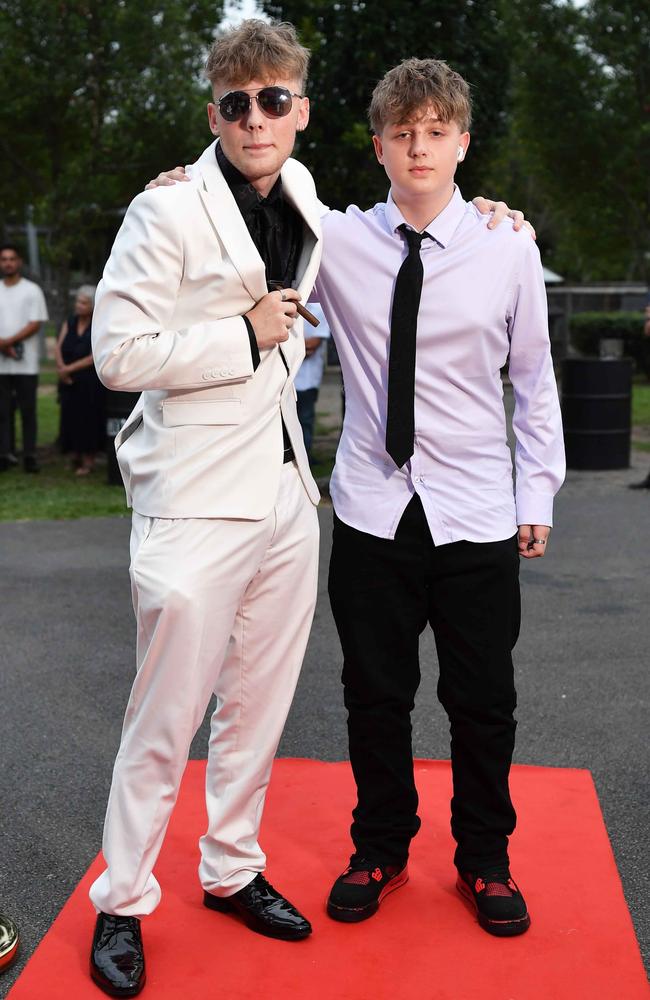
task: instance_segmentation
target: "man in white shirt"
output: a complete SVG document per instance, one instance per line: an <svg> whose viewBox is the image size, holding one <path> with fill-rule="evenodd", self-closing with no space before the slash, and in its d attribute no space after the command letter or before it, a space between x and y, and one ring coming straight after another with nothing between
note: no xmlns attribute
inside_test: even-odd
<svg viewBox="0 0 650 1000"><path fill-rule="evenodd" d="M312 445L315 420L315 409L326 361L326 342L330 336L329 326L319 303L309 303L308 308L320 322L315 333L305 331L305 357L295 379L295 386L297 394L297 413L303 432L305 446L310 462L312 461Z"/></svg>
<svg viewBox="0 0 650 1000"><path fill-rule="evenodd" d="M0 285L0 471L6 471L10 464L13 412L12 399L14 395L21 414L23 437L23 460L25 472L35 474L39 469L36 459L37 417L37 395L39 364L39 330L48 317L47 308L42 290L33 282L21 277L22 261L18 248L12 244L4 244L0 249L0 270L2 274Z"/></svg>

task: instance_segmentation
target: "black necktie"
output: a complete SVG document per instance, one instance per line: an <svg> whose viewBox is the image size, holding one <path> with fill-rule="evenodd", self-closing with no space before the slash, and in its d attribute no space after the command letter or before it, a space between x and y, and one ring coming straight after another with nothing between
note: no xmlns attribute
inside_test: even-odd
<svg viewBox="0 0 650 1000"><path fill-rule="evenodd" d="M408 242L409 252L401 266L396 279L390 325L390 345L387 410L386 449L399 469L412 457L414 446L414 398L417 320L423 280L423 267L420 255L421 242L429 233L419 233L403 224L398 227Z"/></svg>

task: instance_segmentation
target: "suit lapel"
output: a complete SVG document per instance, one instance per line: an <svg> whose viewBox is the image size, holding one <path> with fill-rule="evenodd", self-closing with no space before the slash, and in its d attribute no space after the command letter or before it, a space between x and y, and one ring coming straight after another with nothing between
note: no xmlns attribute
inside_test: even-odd
<svg viewBox="0 0 650 1000"><path fill-rule="evenodd" d="M283 194L303 218L305 222L303 249L298 263L296 277L296 287L303 297L303 301L306 305L306 298L310 293L316 277L320 260L320 252L315 252L321 239L320 220L316 201L312 187L305 184L304 177L306 168L291 158L284 165L281 172L283 187Z"/></svg>
<svg viewBox="0 0 650 1000"><path fill-rule="evenodd" d="M198 167L198 191L215 231L254 302L259 301L267 292L265 266L252 240L240 211L217 162L215 151L215 143L211 143L193 167L192 176ZM312 185L304 182L305 167L290 158L284 165L281 172L284 195L303 218L305 226L302 252L297 266L296 283L305 305L317 275L320 258L321 230L317 204ZM289 367L297 360L297 354L291 347L292 337L287 343L280 346ZM297 337L295 325L292 331Z"/></svg>
<svg viewBox="0 0 650 1000"><path fill-rule="evenodd" d="M201 175L202 184L199 180L198 191L216 234L224 246L227 254L240 275L243 283L255 303L267 293L265 269L264 264L249 233L241 213L216 160L215 149L215 142L203 152L196 165Z"/></svg>
<svg viewBox="0 0 650 1000"><path fill-rule="evenodd" d="M321 232L318 205L311 181L304 166L294 159L288 159L281 170L284 196L302 217L305 224L303 234L303 248L297 265L295 287L300 292L303 304L306 305L317 275L321 253ZM304 357L302 323L294 325L291 338L280 346L290 369L297 370ZM295 351L296 339L300 334L300 351ZM306 184L306 175L310 182Z"/></svg>

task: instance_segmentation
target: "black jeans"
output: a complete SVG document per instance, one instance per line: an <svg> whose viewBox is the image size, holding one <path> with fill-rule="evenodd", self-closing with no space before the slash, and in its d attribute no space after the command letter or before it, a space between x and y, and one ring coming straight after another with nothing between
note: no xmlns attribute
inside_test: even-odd
<svg viewBox="0 0 650 1000"><path fill-rule="evenodd" d="M37 397L38 375L28 375L13 374L9 375L0 375L0 457L6 457L12 449L13 445L12 427L14 416L11 394L15 395L16 408L20 410L23 436L23 456L34 457L36 453L37 425Z"/></svg>
<svg viewBox="0 0 650 1000"><path fill-rule="evenodd" d="M335 517L329 580L330 600L344 654L343 682L348 721L350 758L359 794L351 831L357 855L395 864L407 859L410 841L420 827L413 771L410 716L420 679L418 640L428 622L434 631L439 663L438 696L450 719L453 788L451 829L457 844L454 862L463 871L508 861L507 843L517 820L507 787L516 727L513 715L516 703L511 652L517 640L520 625L519 564L516 537L493 543L457 542L438 547L433 544L420 499L415 495L403 514L394 540L382 539L350 527Z"/></svg>

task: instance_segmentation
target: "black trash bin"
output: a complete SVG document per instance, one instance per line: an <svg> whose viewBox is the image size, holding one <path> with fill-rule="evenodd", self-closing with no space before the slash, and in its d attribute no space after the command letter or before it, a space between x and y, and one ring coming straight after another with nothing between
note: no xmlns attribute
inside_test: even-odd
<svg viewBox="0 0 650 1000"><path fill-rule="evenodd" d="M115 452L115 438L126 421L138 401L140 393L127 392L107 391L105 407L106 413L106 441L108 473L107 480L110 485L122 485L122 480Z"/></svg>
<svg viewBox="0 0 650 1000"><path fill-rule="evenodd" d="M601 470L627 468L630 464L632 363L630 359L611 360L567 358L562 363L562 406L567 466L572 469L585 470Z"/></svg>

